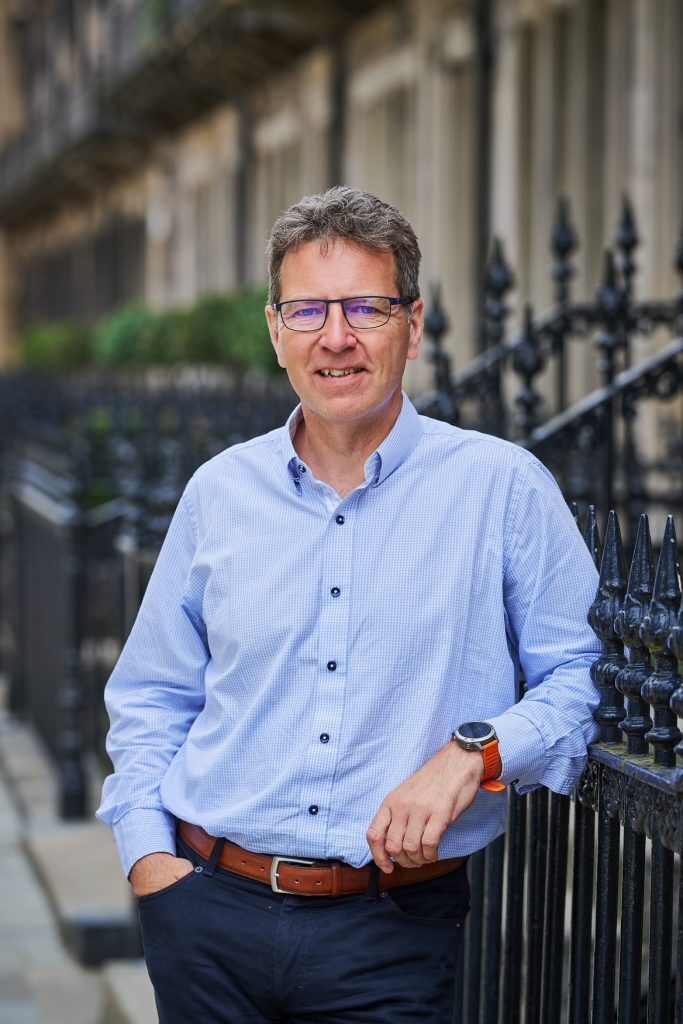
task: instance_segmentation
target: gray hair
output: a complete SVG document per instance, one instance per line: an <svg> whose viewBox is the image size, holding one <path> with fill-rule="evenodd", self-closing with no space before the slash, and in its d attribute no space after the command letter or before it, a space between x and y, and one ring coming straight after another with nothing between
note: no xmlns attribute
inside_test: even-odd
<svg viewBox="0 0 683 1024"><path fill-rule="evenodd" d="M335 240L344 240L365 249L394 253L396 287L399 294L415 298L419 297L418 277L421 255L416 235L409 222L398 210L367 192L349 186L335 186L321 194L307 196L282 213L273 226L266 250L269 272L269 300L271 304L280 300L281 288L281 268L285 256L306 242L320 240L323 255Z"/></svg>

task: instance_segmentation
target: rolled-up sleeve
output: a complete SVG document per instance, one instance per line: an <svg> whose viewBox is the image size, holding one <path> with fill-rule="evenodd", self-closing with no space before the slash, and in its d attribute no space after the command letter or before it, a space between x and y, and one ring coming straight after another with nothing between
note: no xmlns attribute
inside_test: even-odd
<svg viewBox="0 0 683 1024"><path fill-rule="evenodd" d="M520 794L541 785L560 793L571 793L585 764L587 744L596 738L597 728L592 717L600 696L590 676L590 668L601 648L587 621L587 613L596 593L598 575L572 516L551 474L535 459L520 473L508 513L510 544L505 567L504 600L512 642L516 647L528 689L521 701L506 712L491 719L499 737L504 783L515 783Z"/></svg>

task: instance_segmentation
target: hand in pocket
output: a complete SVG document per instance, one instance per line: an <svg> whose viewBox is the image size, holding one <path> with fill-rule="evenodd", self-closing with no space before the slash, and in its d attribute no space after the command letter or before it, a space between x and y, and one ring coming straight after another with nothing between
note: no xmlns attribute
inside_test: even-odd
<svg viewBox="0 0 683 1024"><path fill-rule="evenodd" d="M194 870L193 864L187 859L176 857L170 854L160 852L147 855L136 862L130 872L129 879L133 892L136 897L148 896L169 886Z"/></svg>

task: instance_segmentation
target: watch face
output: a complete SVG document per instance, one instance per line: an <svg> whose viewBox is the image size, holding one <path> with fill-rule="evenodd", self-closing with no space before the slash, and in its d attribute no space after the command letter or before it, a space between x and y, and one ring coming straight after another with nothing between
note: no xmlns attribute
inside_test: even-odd
<svg viewBox="0 0 683 1024"><path fill-rule="evenodd" d="M470 722L460 725L457 731L463 738L469 740L485 741L495 737L495 731L489 723L485 722Z"/></svg>

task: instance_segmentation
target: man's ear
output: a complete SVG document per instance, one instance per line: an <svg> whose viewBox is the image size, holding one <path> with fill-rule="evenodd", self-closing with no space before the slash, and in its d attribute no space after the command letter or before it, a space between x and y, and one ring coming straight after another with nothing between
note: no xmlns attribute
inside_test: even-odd
<svg viewBox="0 0 683 1024"><path fill-rule="evenodd" d="M410 335L407 356L407 360L414 360L418 356L424 328L425 307L423 298L418 298L413 302L409 324Z"/></svg>
<svg viewBox="0 0 683 1024"><path fill-rule="evenodd" d="M265 307L265 312L270 338L276 353L279 366L285 369L286 365L282 352L279 337L278 313L268 303Z"/></svg>

